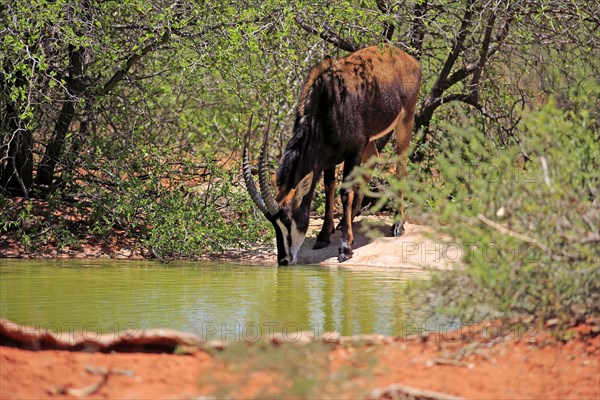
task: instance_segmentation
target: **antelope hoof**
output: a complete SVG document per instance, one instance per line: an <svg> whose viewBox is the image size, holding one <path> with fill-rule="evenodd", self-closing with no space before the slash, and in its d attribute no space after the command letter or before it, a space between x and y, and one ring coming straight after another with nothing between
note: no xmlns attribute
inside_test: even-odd
<svg viewBox="0 0 600 400"><path fill-rule="evenodd" d="M330 243L330 241L328 240L324 241L317 239L317 240L313 247L313 250L316 250L328 247Z"/></svg>
<svg viewBox="0 0 600 400"><path fill-rule="evenodd" d="M402 222L397 222L392 225L392 232L394 237L398 237L402 236L405 232L405 230Z"/></svg>
<svg viewBox="0 0 600 400"><path fill-rule="evenodd" d="M341 248L339 249L338 262L341 263L342 263L352 258L352 254L353 254L352 250L348 248Z"/></svg>

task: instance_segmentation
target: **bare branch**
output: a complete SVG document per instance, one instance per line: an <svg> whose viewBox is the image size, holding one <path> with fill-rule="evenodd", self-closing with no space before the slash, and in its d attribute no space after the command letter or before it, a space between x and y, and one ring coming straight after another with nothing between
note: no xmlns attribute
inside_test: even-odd
<svg viewBox="0 0 600 400"><path fill-rule="evenodd" d="M359 47L349 39L344 39L335 33L328 27L323 27L323 30L321 32L316 28L306 23L302 17L296 15L295 20L297 24L309 33L317 35L326 41L330 43L343 50L350 52L356 51Z"/></svg>
<svg viewBox="0 0 600 400"><path fill-rule="evenodd" d="M444 87L449 74L456 61L463 50L464 42L469 33L468 29L472 22L473 11L472 8L473 0L469 0L467 3L466 8L454 45L445 62L434 86L430 93L429 98L434 99L440 96L444 91Z"/></svg>
<svg viewBox="0 0 600 400"><path fill-rule="evenodd" d="M481 48L479 61L473 72L473 75L470 86L470 93L473 99L473 101L477 102L479 97L479 85L484 67L487 60L490 44L492 32L495 23L496 17L496 12L492 10L488 19Z"/></svg>
<svg viewBox="0 0 600 400"><path fill-rule="evenodd" d="M132 67L145 55L157 49L162 45L166 43L170 40L171 36L170 30L167 30L161 37L156 39L136 53L131 55L127 60L123 68L119 69L108 81L103 87L99 94L104 95L108 94L125 76Z"/></svg>
<svg viewBox="0 0 600 400"><path fill-rule="evenodd" d="M485 54L485 61L494 55L502 46L508 34L510 25L514 17L514 11L509 9L509 14L506 18L502 26L493 41L486 45L487 51ZM455 84L462 81L476 70L481 61L481 59L477 62L470 63L463 67L457 70L451 75L445 81L440 87L444 91ZM483 65L485 65L484 61Z"/></svg>
<svg viewBox="0 0 600 400"><path fill-rule="evenodd" d="M536 246L541 250L545 252L549 250L546 246L535 239L519 233L513 231L489 219L482 214L478 214L477 217L480 221L503 234L525 242L532 244Z"/></svg>
<svg viewBox="0 0 600 400"><path fill-rule="evenodd" d="M487 22L479 58L476 62L467 64L450 75L451 70L464 48L464 43L468 34L468 29L472 21L473 14L472 7L472 2L468 2L466 11L462 19L460 30L452 50L445 62L434 86L425 100L421 109L415 119L417 129L423 126L427 127L436 109L443 104L453 101L461 101L475 107L487 117L489 116L484 107L478 103L479 91L479 85L487 60L501 48L508 34L510 25L514 17L514 8L509 7L507 16L493 41L492 34L497 16L493 10ZM470 74L474 74L470 84L470 94L454 94L443 96L447 89L458 83L464 81ZM422 141L427 138L424 134Z"/></svg>

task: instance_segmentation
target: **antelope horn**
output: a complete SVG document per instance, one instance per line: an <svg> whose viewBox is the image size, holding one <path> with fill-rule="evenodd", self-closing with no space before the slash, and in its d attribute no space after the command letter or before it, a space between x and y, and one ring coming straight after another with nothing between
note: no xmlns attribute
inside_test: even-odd
<svg viewBox="0 0 600 400"><path fill-rule="evenodd" d="M262 213L266 215L268 211L264 201L261 195L258 191L255 185L254 181L252 177L249 158L249 148L248 150L250 132L251 132L252 117L251 115L244 143L243 156L243 161L242 165L243 169L243 174L247 190L248 190L249 194L255 205L259 208Z"/></svg>
<svg viewBox="0 0 600 400"><path fill-rule="evenodd" d="M266 171L268 138L270 125L270 118L269 118L264 138L263 146L261 152L259 159L259 184L262 198L270 215L274 215L278 213L280 209L278 204L273 196L269 186Z"/></svg>

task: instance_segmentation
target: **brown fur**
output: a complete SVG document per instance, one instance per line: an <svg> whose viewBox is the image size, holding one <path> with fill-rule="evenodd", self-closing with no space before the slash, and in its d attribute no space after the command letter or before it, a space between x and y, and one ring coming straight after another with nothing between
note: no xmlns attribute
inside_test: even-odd
<svg viewBox="0 0 600 400"><path fill-rule="evenodd" d="M398 176L403 179L406 175L406 161L421 78L420 66L414 58L399 49L387 46L372 46L338 59L328 57L311 69L302 88L292 137L287 145L277 172L277 186L279 190L276 199L280 206L288 205L294 196L294 190L304 177L313 173L311 187L297 204L292 207L285 207L286 217L271 216L277 234L281 221L294 221L298 229L305 232L308 225L309 212L315 186L321 175L325 172L326 202L325 223L317 238L317 245L323 247L327 245L333 228L333 201L334 185L333 178L336 165L344 162L344 180L348 177L354 167L365 161L371 155L378 153L380 140L385 145L388 134L395 128L398 153L402 160L398 168ZM342 246L339 259L343 261L352 256L352 219L360 205L361 194L355 196L353 188L342 191L343 216L342 221ZM285 264L290 259L283 247L278 244L278 260ZM399 215L404 218L403 197L400 193ZM394 228L394 235L403 234L400 221ZM283 242L284 238L279 238L278 243Z"/></svg>

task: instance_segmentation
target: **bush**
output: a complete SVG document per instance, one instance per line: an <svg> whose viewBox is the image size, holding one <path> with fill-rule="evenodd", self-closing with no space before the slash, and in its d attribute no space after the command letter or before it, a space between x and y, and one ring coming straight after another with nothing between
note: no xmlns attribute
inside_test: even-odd
<svg viewBox="0 0 600 400"><path fill-rule="evenodd" d="M26 201L13 208L11 213L3 213L0 222L0 231L17 239L30 251L44 245L75 248L86 242L100 242L110 246L111 237L131 246L147 249L150 254L163 261L174 259L196 259L208 253L245 248L272 239L272 234L262 215L257 214L244 189L238 166L225 167L207 155L200 158L174 156L155 148L139 147L126 152L114 153L113 157L101 155L95 160L89 158L85 174L69 176L67 187L53 193L48 202ZM12 209L7 202L5 209ZM32 203L36 211L32 215ZM60 193L70 193L66 197Z"/></svg>
<svg viewBox="0 0 600 400"><path fill-rule="evenodd" d="M461 247L463 268L459 271L435 273L431 288L441 293L445 312L460 315L466 320L523 314L535 316L541 320L558 319L565 322L579 321L600 312L600 245L600 192L600 179L598 173L600 161L600 146L594 121L583 107L579 113L561 111L552 101L539 111L527 113L521 123L522 143L500 148L476 129L448 127L440 146L440 153L429 165L431 173L420 180L412 177L405 182L399 182L391 175L384 177L391 183L388 191L377 193L380 205L395 198L402 188L414 204L412 216L422 211L424 222L441 222L442 227L438 234ZM365 183L358 178L354 181L364 187Z"/></svg>

